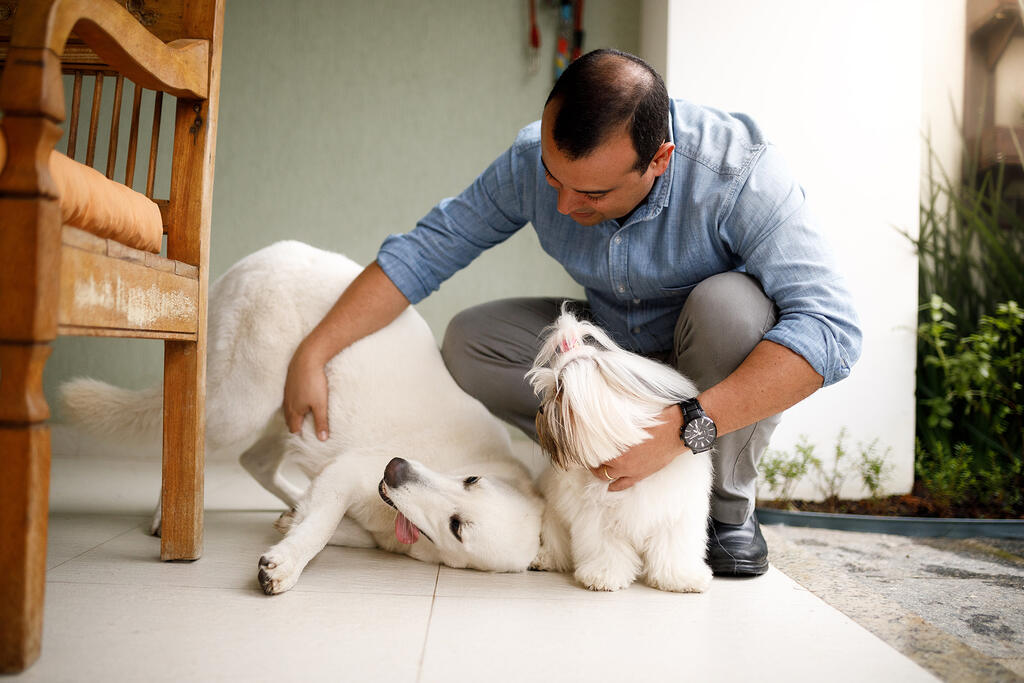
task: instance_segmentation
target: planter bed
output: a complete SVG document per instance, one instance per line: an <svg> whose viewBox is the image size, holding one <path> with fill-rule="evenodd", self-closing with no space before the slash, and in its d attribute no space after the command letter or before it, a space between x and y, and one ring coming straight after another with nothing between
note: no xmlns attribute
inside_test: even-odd
<svg viewBox="0 0 1024 683"><path fill-rule="evenodd" d="M764 524L779 524L840 530L922 537L941 537L960 538L979 537L1024 539L1024 520L1008 519L988 519L909 517L793 511L758 507L757 512L758 520Z"/></svg>

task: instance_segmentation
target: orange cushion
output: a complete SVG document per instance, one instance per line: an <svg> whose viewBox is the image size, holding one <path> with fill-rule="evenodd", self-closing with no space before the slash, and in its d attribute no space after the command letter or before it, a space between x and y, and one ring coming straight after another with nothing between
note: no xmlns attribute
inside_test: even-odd
<svg viewBox="0 0 1024 683"><path fill-rule="evenodd" d="M145 196L120 183L110 180L101 173L54 150L50 157L50 172L59 191L59 201L64 223L138 249L159 253L162 245L163 226L159 207ZM0 170L6 159L6 142L0 134Z"/></svg>

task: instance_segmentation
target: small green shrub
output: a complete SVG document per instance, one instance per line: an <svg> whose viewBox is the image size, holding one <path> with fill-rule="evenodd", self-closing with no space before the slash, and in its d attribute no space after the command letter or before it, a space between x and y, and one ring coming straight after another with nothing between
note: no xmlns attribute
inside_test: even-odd
<svg viewBox="0 0 1024 683"><path fill-rule="evenodd" d="M815 455L815 448L805 435L801 435L793 453L777 450L767 450L759 465L760 475L775 500L784 508L792 509L792 494L799 482L811 472L814 477L814 484L831 512L838 512L841 491L844 483L854 471L860 476L862 483L873 499L879 499L884 483L891 473L893 465L888 461L891 447L880 453L878 438L867 444L858 443L859 460L851 464L849 451L846 445L848 430L843 426L837 436L831 462L827 465Z"/></svg>
<svg viewBox="0 0 1024 683"><path fill-rule="evenodd" d="M810 461L814 474L816 487L823 497L831 512L837 512L842 487L850 473L845 442L847 433L845 425L838 434L830 467L826 468L821 460L814 458Z"/></svg>
<svg viewBox="0 0 1024 683"><path fill-rule="evenodd" d="M856 465L859 474L864 488L869 494L872 500L878 500L881 496L881 491L885 482L891 474L894 465L887 460L892 448L887 448L883 453L879 453L879 440L875 439L866 445L860 444L860 458Z"/></svg>
<svg viewBox="0 0 1024 683"><path fill-rule="evenodd" d="M799 442L795 447L796 454L791 454L785 451L769 450L762 456L759 466L761 476L775 499L785 508L791 508L792 494L797 484L807 473L812 465L819 462L813 453L815 447L808 442L806 436L801 436Z"/></svg>

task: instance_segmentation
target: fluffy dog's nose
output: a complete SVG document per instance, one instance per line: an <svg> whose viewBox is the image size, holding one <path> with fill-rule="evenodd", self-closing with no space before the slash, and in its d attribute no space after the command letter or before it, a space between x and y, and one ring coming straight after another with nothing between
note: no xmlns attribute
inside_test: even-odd
<svg viewBox="0 0 1024 683"><path fill-rule="evenodd" d="M386 484L390 487L396 487L400 486L412 478L410 465L406 460L396 457L391 460L385 468L384 477Z"/></svg>

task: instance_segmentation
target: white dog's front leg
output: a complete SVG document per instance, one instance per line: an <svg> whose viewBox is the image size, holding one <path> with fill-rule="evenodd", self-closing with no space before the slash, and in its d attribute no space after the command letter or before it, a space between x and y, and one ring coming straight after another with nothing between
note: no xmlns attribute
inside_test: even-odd
<svg viewBox="0 0 1024 683"><path fill-rule="evenodd" d="M258 576L261 587L267 595L283 593L293 587L308 562L320 552L330 540L347 510L359 493L360 473L368 464L373 467L378 466L375 462L367 463L365 459L351 456L341 456L326 467L314 480L294 512L291 525L282 541L266 551L260 559Z"/></svg>
<svg viewBox="0 0 1024 683"><path fill-rule="evenodd" d="M588 589L600 591L616 591L627 587L632 584L641 568L640 558L636 550L628 540L606 529L603 523L601 511L590 510L576 515L571 524L570 534L575 572L575 578Z"/></svg>
<svg viewBox="0 0 1024 683"><path fill-rule="evenodd" d="M707 538L707 519L706 515L680 519L673 523L659 527L651 536L645 556L646 574L646 583L657 589L676 592L704 592L712 581L712 571L705 561Z"/></svg>

